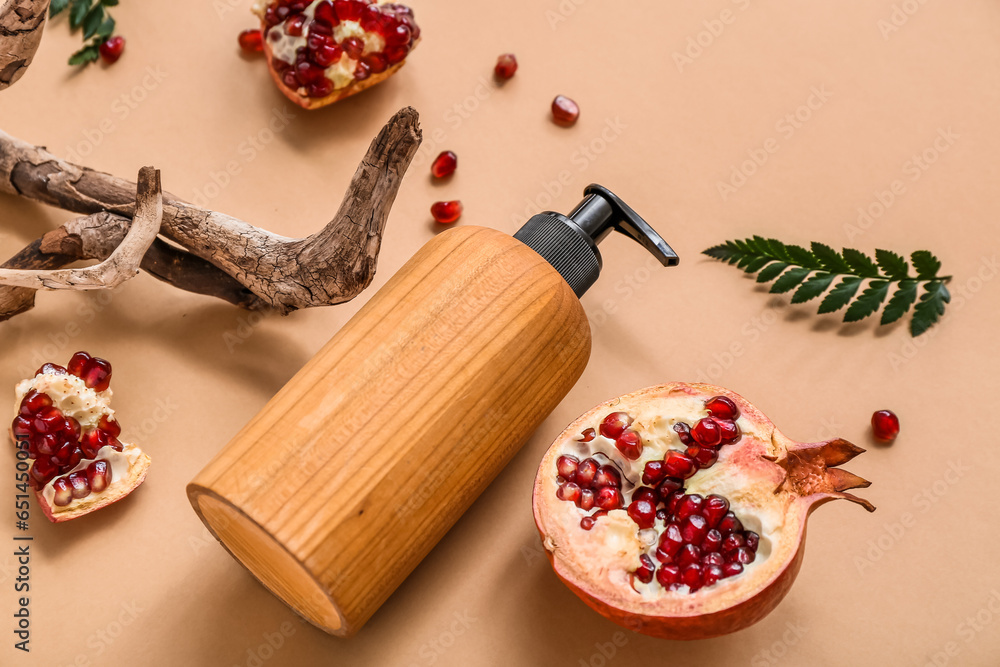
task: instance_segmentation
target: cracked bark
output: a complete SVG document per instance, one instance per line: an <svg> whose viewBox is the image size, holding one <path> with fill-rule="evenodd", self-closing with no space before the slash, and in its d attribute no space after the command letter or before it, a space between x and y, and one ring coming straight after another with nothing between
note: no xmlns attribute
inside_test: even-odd
<svg viewBox="0 0 1000 667"><path fill-rule="evenodd" d="M22 77L32 60L41 39L50 0L0 0L3 4L0 8L0 90L6 89Z"/></svg>

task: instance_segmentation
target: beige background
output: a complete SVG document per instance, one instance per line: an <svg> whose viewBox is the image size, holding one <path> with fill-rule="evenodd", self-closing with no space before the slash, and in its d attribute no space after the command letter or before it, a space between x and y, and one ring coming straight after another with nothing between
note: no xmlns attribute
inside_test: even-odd
<svg viewBox="0 0 1000 667"><path fill-rule="evenodd" d="M1000 579L994 498L1000 489L994 419L1000 372L995 336L998 321L996 157L1000 152L1000 9L995 2L676 2L588 0L413 2L426 38L398 77L319 113L298 112L271 86L262 61L239 56L235 33L253 24L245 0L126 2L113 11L129 43L119 64L75 73L63 63L78 42L62 21L49 27L36 62L24 79L0 97L2 129L93 167L130 177L144 163L161 167L166 189L287 235L306 235L328 220L370 139L392 112L409 103L422 113L425 147L405 180L388 225L375 288L437 231L426 211L436 199L461 198L467 210L460 224L490 225L509 232L539 208L571 209L587 182L598 181L619 192L663 234L683 258L679 269L653 269L642 249L617 236L605 242L603 279L583 300L594 324L594 356L582 380L495 483L357 637L345 642L304 625L211 541L184 498L184 484L367 299L248 326L246 314L221 303L179 292L143 275L112 294L43 294L37 309L0 326L0 387L9 387L43 355L63 363L79 348L114 362L116 403L127 437L140 441L155 459L147 484L128 501L84 520L54 527L33 514L32 653L28 659L11 648L14 562L7 545L0 549L0 663L43 665L736 665L994 665L1000 648ZM873 516L846 502L825 506L812 519L807 557L795 588L773 614L745 632L712 641L677 644L626 633L590 610L558 582L541 556L528 500L535 467L546 446L567 422L603 399L660 381L708 378L755 401L790 437L805 440L841 435L868 447L871 411L888 406L901 416L903 433L892 448L875 447L848 467L875 482L866 495L880 508ZM902 325L880 330L871 322L848 326L765 293L734 270L698 255L711 244L753 233L860 248L932 249L952 275L953 302L942 325L915 342ZM6 257L69 215L4 196L0 249ZM571 131L550 124L547 105L557 92L577 99L583 116ZM718 185L765 143L772 149L767 161L724 199ZM430 184L428 159L446 147L460 155L460 170L448 184ZM522 69L500 90L489 77L496 55L515 51ZM895 182L898 195L865 229L858 225L859 207L877 209ZM212 184L230 161L240 170L220 188ZM0 498L13 499L12 475L1 476ZM273 121L280 132L247 144ZM921 169L912 158L925 152L935 161ZM685 64L674 59L701 38Z"/></svg>

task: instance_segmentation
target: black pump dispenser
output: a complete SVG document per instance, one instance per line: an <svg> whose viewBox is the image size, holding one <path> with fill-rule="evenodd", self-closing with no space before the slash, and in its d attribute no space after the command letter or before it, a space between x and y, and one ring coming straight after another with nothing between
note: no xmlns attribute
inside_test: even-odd
<svg viewBox="0 0 1000 667"><path fill-rule="evenodd" d="M630 207L608 189L600 185L590 184L584 191L585 197L568 216L548 211L534 216L513 236L537 252L558 271L574 291L578 298L598 279L603 263L597 244L613 230L625 234L641 244L665 266L676 266L680 259L666 242Z"/></svg>

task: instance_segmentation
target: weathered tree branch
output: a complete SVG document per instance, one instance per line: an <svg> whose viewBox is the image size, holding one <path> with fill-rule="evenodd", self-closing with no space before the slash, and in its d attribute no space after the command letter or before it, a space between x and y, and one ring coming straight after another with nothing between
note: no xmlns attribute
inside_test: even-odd
<svg viewBox="0 0 1000 667"><path fill-rule="evenodd" d="M0 8L0 90L7 88L17 81L25 72L32 60L40 42L49 6L49 0L2 0L3 4Z"/></svg>
<svg viewBox="0 0 1000 667"><path fill-rule="evenodd" d="M362 291L373 279L385 222L403 176L419 145L421 137L416 110L408 107L397 112L375 138L355 174L336 216L325 228L307 238L293 239L279 236L227 215L194 206L168 194L164 194L161 234L193 254L189 256L162 242L154 243L151 252L159 253L155 262L144 262L144 268L177 285L181 280L178 273L192 265L195 257L205 261L198 268L214 282L204 290L190 284L183 288L214 295L250 308L271 307L285 313L303 307L330 305L350 300ZM109 212L126 219L134 215L135 183L60 160L42 149L0 132L0 190L76 212L91 214ZM220 269L250 294L220 280L204 263ZM20 258L21 263L37 257L37 251ZM6 300L0 287L0 306ZM0 319L6 310L0 307Z"/></svg>

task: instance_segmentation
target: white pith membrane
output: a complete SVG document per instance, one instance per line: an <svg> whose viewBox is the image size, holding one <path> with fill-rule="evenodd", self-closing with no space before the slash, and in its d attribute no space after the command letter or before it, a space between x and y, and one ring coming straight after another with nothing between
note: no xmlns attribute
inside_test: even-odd
<svg viewBox="0 0 1000 667"><path fill-rule="evenodd" d="M59 521L59 515L81 515L97 506L107 504L124 496L142 482L151 459L137 447L119 439L123 447L121 453L109 445L100 448L95 458L82 458L77 465L57 475L35 494L44 502L47 516L54 521ZM54 407L66 417L72 417L78 421L83 432L97 427L103 416L113 420L115 412L109 405L114 392L109 388L100 393L89 387L82 379L69 373L46 372L21 381L15 387L15 413L17 413L25 395L33 390L50 398ZM107 461L110 465L111 479L106 488L98 492L92 491L84 498L73 498L68 505L58 506L53 502L55 492L53 486L55 481L80 470L85 470L92 462L100 460Z"/></svg>
<svg viewBox="0 0 1000 667"><path fill-rule="evenodd" d="M316 6L323 0L313 0L302 13L305 17L305 28L300 36L288 35L286 22L280 23L266 30L265 41L270 47L273 58L294 66L298 48L307 46L309 22L313 19ZM366 32L358 21L339 21L333 28L333 37L339 43L351 37L356 37L362 40L365 46L362 55L383 51L386 45L383 37L376 32ZM354 73L359 60L350 58L345 51L337 62L333 63L325 69L325 76L332 82L334 91L340 90L356 83ZM271 3L264 0L255 0L252 11L263 20L267 8ZM371 4L380 5L387 4L389 0L380 0ZM306 89L303 85L296 89L304 95Z"/></svg>
<svg viewBox="0 0 1000 667"><path fill-rule="evenodd" d="M766 588L795 556L799 539L780 539L784 536L800 534L808 506L793 491L776 491L785 476L783 468L762 458L780 458L785 448L771 438L775 427L751 405L737 395L704 385L673 384L637 392L599 406L570 425L551 447L540 465L534 497L535 518L557 573L590 596L625 611L646 616L696 616L727 608ZM760 540L754 561L745 565L743 572L690 592L686 585L669 592L655 580L645 584L631 574L641 566L640 554L649 555L657 569L661 566L654 553L665 523L657 518L653 529L641 530L626 512L633 491L641 482L643 468L648 461L662 460L668 450L686 450L672 426L681 421L692 427L708 413L704 401L720 393L734 400L742 414L736 421L743 435L736 443L720 446L718 461L709 468L700 470L684 482L685 494L723 495L746 530L758 533ZM562 454L582 459L592 456L602 463L611 462L621 470L624 507L599 518L589 531L580 527L582 517L594 514L556 497L558 487L556 462ZM593 427L597 432L604 417L613 411L627 412L634 420L629 428L641 434L643 449L638 461L629 461L620 454L613 441L598 434L591 442L579 442L582 432Z"/></svg>

